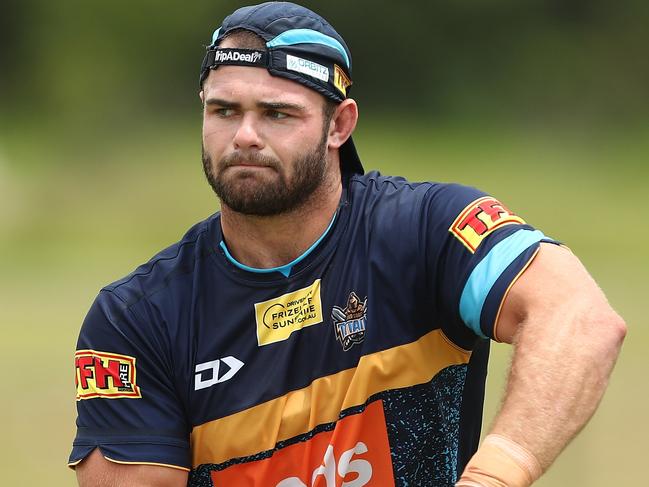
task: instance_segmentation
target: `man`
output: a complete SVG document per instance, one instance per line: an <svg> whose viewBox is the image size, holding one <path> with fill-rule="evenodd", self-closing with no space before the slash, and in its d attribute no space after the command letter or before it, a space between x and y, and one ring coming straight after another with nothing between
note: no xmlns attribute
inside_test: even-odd
<svg viewBox="0 0 649 487"><path fill-rule="evenodd" d="M319 15L291 3L270 3L238 9L216 30L202 67L200 96L203 104L203 158L206 177L221 201L221 212L194 226L184 238L123 279L101 290L83 325L77 350L78 431L70 461L82 486L334 486L527 486L534 482L589 419L600 400L625 333L625 326L573 254L530 226L495 199L472 188L434 183L416 183L364 172L351 138L358 116L357 105L348 95L352 77L350 52L340 35ZM503 407L478 451L489 338L514 344L514 357Z"/></svg>

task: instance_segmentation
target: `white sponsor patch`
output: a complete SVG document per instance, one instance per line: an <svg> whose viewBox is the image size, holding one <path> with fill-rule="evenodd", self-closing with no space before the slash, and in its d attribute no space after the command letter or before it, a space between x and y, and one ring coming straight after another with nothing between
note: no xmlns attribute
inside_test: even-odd
<svg viewBox="0 0 649 487"><path fill-rule="evenodd" d="M309 75L325 82L329 81L329 70L326 66L298 57L287 54L287 69Z"/></svg>

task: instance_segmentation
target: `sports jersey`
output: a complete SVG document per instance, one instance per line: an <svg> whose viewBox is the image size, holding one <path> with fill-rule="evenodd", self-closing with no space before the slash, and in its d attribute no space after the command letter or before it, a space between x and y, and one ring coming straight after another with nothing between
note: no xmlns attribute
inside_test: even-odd
<svg viewBox="0 0 649 487"><path fill-rule="evenodd" d="M126 277L102 289L83 323L75 356L78 412L77 433L69 462L74 467L97 446L105 457L115 462L162 465L190 470L190 486L452 486L477 446L480 432L489 339L498 339L494 325L507 290L533 258L545 236L493 198L473 188L453 184L415 183L374 173L345 177L340 205L326 233L296 261L277 269L252 269L235 261L223 239L219 212L191 228L183 238ZM298 235L303 222L296 218L293 230Z"/></svg>

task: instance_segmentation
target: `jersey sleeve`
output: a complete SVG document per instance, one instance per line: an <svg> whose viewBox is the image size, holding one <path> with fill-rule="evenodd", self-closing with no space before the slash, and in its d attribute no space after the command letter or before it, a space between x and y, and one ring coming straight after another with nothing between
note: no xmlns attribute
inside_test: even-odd
<svg viewBox="0 0 649 487"><path fill-rule="evenodd" d="M97 447L108 460L120 463L150 464L168 466L186 470L190 469L189 430L178 394L174 387L173 363L168 352L170 348L164 329L142 311L137 313L112 290L102 290L92 306L82 326L75 355L77 399L77 431L68 465L74 467ZM154 309L149 312L154 317Z"/></svg>
<svg viewBox="0 0 649 487"><path fill-rule="evenodd" d="M435 290L437 306L445 320L445 333L463 347L477 338L498 339L495 324L502 304L510 287L523 272L535 256L541 242L557 243L532 227L498 200L474 188L451 184L442 185L432 192L429 202L427 235L429 252L427 265Z"/></svg>

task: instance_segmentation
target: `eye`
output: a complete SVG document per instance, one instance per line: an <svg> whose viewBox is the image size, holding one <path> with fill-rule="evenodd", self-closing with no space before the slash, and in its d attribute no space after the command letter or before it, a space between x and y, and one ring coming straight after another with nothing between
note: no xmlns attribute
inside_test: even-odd
<svg viewBox="0 0 649 487"><path fill-rule="evenodd" d="M279 120L284 119L289 117L289 115L283 112L282 112L275 110L268 110L266 113L267 117L272 119Z"/></svg>
<svg viewBox="0 0 649 487"><path fill-rule="evenodd" d="M213 110L215 114L220 117L223 118L231 117L235 112L235 110L231 108L217 108Z"/></svg>

